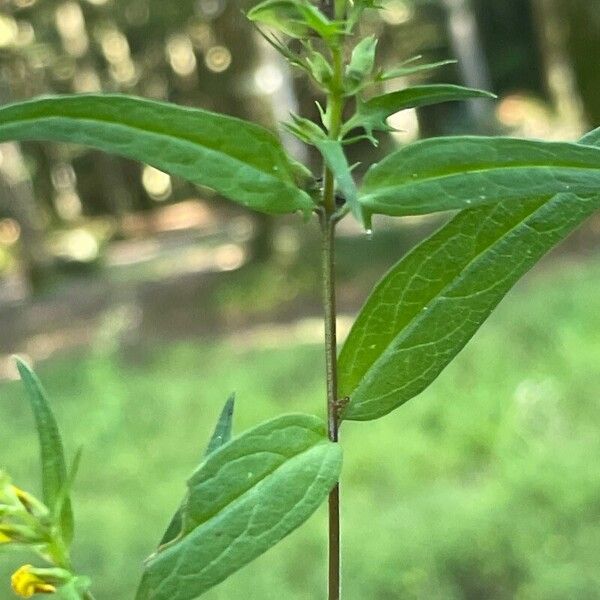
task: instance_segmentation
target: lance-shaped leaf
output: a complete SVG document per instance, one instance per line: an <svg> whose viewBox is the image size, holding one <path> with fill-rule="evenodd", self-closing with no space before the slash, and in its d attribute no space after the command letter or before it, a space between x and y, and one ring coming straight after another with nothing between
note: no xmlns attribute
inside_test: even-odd
<svg viewBox="0 0 600 600"><path fill-rule="evenodd" d="M225 403L205 452L205 457L211 454L223 445L230 441L232 433L233 421L233 416L235 404L235 394L232 394Z"/></svg>
<svg viewBox="0 0 600 600"><path fill-rule="evenodd" d="M369 36L360 41L354 48L352 52L350 61L345 71L346 81L346 94L350 95L355 93L362 88L371 75L375 64L375 55L377 43L377 39L373 36Z"/></svg>
<svg viewBox="0 0 600 600"><path fill-rule="evenodd" d="M369 169L364 179L359 198L367 218L374 213L397 216L421 214L493 204L499 201L518 201L565 192L583 195L596 193L600 187L600 148L575 143L549 142L508 138L480 137L449 137L424 140L400 149Z"/></svg>
<svg viewBox="0 0 600 600"><path fill-rule="evenodd" d="M363 209L357 201L357 190L342 144L338 140L320 139L313 142L323 157L327 166L332 172L338 188L353 213L359 222L363 221L361 210Z"/></svg>
<svg viewBox="0 0 600 600"><path fill-rule="evenodd" d="M533 198L520 203L508 202L463 211L433 236L421 244L393 267L372 292L355 323L339 357L340 394L351 398L342 417L357 420L370 420L384 415L424 390L465 345L516 281L548 251L600 207L600 190L597 196L580 197L570 194Z"/></svg>
<svg viewBox="0 0 600 600"><path fill-rule="evenodd" d="M235 403L235 394L232 394L225 403L203 457L203 460L231 439L234 407ZM182 527L182 506L180 506L173 516L159 544L161 546L175 539L180 532Z"/></svg>
<svg viewBox="0 0 600 600"><path fill-rule="evenodd" d="M284 123L284 127L291 133L306 143L313 145L319 150L328 169L332 172L337 188L359 222L364 223L362 208L358 201L358 192L341 141L326 138L326 133L315 123L307 119L291 113L292 122Z"/></svg>
<svg viewBox="0 0 600 600"><path fill-rule="evenodd" d="M309 67L305 60L299 55L286 46L286 44L273 34L263 32L258 26L254 26L256 30L263 39L280 54L292 65L308 71Z"/></svg>
<svg viewBox="0 0 600 600"><path fill-rule="evenodd" d="M362 127L371 135L374 130L381 130L385 131L391 129L386 123L386 119L397 112L410 108L414 108L446 102L464 100L476 98L496 98L494 94L482 90L467 88L461 86L440 84L415 86L373 97L365 101L358 101L356 113L346 122L343 128L343 133L347 133L357 127Z"/></svg>
<svg viewBox="0 0 600 600"><path fill-rule="evenodd" d="M328 441L324 423L315 417L304 415L287 415L267 422L232 440L210 455L189 480L189 498L184 508L182 536L162 548L148 560L137 595L137 600L193 600L270 548L305 521L323 501L338 479L341 467L341 451L338 445Z"/></svg>
<svg viewBox="0 0 600 600"><path fill-rule="evenodd" d="M451 59L433 63L413 64L423 57L419 55L408 60L401 64L397 67L389 70L382 70L377 76L377 80L382 81L396 78L412 76L412 75L425 73L451 64L456 64L458 61Z"/></svg>
<svg viewBox="0 0 600 600"><path fill-rule="evenodd" d="M356 322L340 356L340 394L352 398L343 416L348 419L367 420L382 416L424 390L464 346L515 282L545 253L600 207L600 197L579 198L569 194L560 194L549 200L531 199L519 205L507 203L465 211L439 232L411 253L389 272L373 292Z"/></svg>
<svg viewBox="0 0 600 600"><path fill-rule="evenodd" d="M326 134L319 126L319 125L310 120L293 113L290 113L291 121L283 123L283 127L293 135L302 141L308 144L315 144L316 139L317 140L327 139Z"/></svg>
<svg viewBox="0 0 600 600"><path fill-rule="evenodd" d="M308 67L307 71L312 78L324 89L329 89L333 78L333 68L329 62L322 53L314 49L310 42L304 42L304 44L306 55L305 61Z"/></svg>
<svg viewBox="0 0 600 600"><path fill-rule="evenodd" d="M426 388L467 342L518 278L523 274L548 250L567 235L600 205L600 190L593 197L579 197L569 194L529 199L522 203L508 201L494 206L465 210L430 238L418 246L391 269L373 291L356 321L339 357L340 394L352 397L343 417L362 420L380 417ZM600 144L599 129L583 137L581 142Z"/></svg>
<svg viewBox="0 0 600 600"><path fill-rule="evenodd" d="M297 165L287 157L276 137L266 129L239 119L206 111L120 95L77 95L43 98L0 107L0 141L15 140L40 140L70 142L94 147L105 151L141 161L196 184L213 188L228 198L258 211L272 214L312 210L313 204L308 194L296 186Z"/></svg>
<svg viewBox="0 0 600 600"><path fill-rule="evenodd" d="M62 441L56 420L48 402L45 392L38 378L28 365L19 358L15 357L18 370L25 388L34 417L40 446L40 455L42 482L42 491L44 503L54 512L60 502L59 522L62 534L67 544L71 543L73 532L73 518L71 505L68 495L69 479L66 466Z"/></svg>
<svg viewBox="0 0 600 600"><path fill-rule="evenodd" d="M316 7L306 0L264 0L249 11L247 15L249 20L267 25L285 33L291 37L298 38L307 38L313 31L325 40L330 39L343 32L343 24L331 21Z"/></svg>

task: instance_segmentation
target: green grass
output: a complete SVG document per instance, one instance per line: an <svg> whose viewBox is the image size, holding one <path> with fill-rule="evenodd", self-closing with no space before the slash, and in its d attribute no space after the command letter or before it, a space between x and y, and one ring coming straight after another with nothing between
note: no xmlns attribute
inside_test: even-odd
<svg viewBox="0 0 600 600"><path fill-rule="evenodd" d="M373 423L346 423L341 431L346 456L343 479L344 600L438 599L443 600L582 600L600 598L600 302L600 262L582 265L570 264L532 275L504 303L453 365L424 393L390 416ZM74 496L78 527L75 553L78 570L93 577L96 597L107 600L131 599L144 557L151 552L183 493L184 482L200 455L219 410L231 390L237 391L237 432L279 413L302 410L322 414L323 380L322 353L318 345L249 350L214 341L115 351L100 350L48 361L37 368L55 406L70 453L83 444L84 455ZM277 547L206 595L207 600L301 600L325 597L325 515L323 510ZM36 443L31 418L18 383L0 387L0 461L22 488L37 489ZM2 559L0 598L11 598L7 585L8 572L27 556L8 555Z"/></svg>

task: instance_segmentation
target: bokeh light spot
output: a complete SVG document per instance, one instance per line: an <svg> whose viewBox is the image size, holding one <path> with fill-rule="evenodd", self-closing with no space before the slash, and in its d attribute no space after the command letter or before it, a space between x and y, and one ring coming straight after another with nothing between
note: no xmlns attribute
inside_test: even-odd
<svg viewBox="0 0 600 600"><path fill-rule="evenodd" d="M381 16L386 23L393 25L401 25L411 20L413 16L413 8L403 0L392 0L389 2L385 3L384 8L381 12Z"/></svg>
<svg viewBox="0 0 600 600"><path fill-rule="evenodd" d="M174 72L183 77L187 77L193 74L195 71L197 63L192 44L188 36L184 35L174 35L169 38L166 48L169 62Z"/></svg>
<svg viewBox="0 0 600 600"><path fill-rule="evenodd" d="M205 58L205 64L208 69L216 73L221 73L228 69L231 64L232 60L231 52L225 46L214 46L207 51Z"/></svg>
<svg viewBox="0 0 600 600"><path fill-rule="evenodd" d="M143 167L142 178L142 183L149 196L155 200L161 201L165 200L171 195L172 189L171 177L167 174L151 166L147 165Z"/></svg>
<svg viewBox="0 0 600 600"><path fill-rule="evenodd" d="M281 71L278 67L272 64L264 64L255 71L254 79L257 89L264 94L272 94L281 88L283 81L283 75Z"/></svg>
<svg viewBox="0 0 600 600"><path fill-rule="evenodd" d="M0 244L7 246L12 245L18 241L21 233L21 228L19 224L16 220L9 218L0 219Z"/></svg>
<svg viewBox="0 0 600 600"><path fill-rule="evenodd" d="M9 47L17 41L18 33L18 26L15 20L11 17L7 15L0 15L0 47Z"/></svg>

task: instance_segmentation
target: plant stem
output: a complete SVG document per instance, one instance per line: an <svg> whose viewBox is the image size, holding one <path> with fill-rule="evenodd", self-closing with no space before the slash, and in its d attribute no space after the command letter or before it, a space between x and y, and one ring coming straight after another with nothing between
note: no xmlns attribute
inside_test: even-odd
<svg viewBox="0 0 600 600"><path fill-rule="evenodd" d="M337 366L336 317L335 281L334 270L335 257L334 244L334 222L327 214L322 217L322 256L323 300L325 324L325 343L327 390L328 430L330 441L338 442L337 403Z"/></svg>
<svg viewBox="0 0 600 600"><path fill-rule="evenodd" d="M325 333L326 376L327 382L327 410L328 436L331 441L337 443L339 434L338 410L336 314L335 279L335 238L336 212L335 181L333 173L325 165L324 174L321 220L322 244L322 281ZM340 600L341 592L340 504L340 490L338 481L330 493L328 501L328 600ZM344 73L343 38L331 47L333 78L328 97L328 111L330 118L328 137L333 140L338 140L342 126L344 103ZM345 14L347 0L333 0L334 14L335 19L342 20Z"/></svg>
<svg viewBox="0 0 600 600"><path fill-rule="evenodd" d="M337 364L336 321L335 281L334 267L335 259L335 222L326 209L321 216L322 246L322 283L325 329L325 345L326 367L328 437L333 442L338 442ZM341 583L340 570L340 515L339 484L338 482L330 493L328 502L329 512L329 550L328 573L328 600L339 600ZM329 192L333 197L333 186Z"/></svg>

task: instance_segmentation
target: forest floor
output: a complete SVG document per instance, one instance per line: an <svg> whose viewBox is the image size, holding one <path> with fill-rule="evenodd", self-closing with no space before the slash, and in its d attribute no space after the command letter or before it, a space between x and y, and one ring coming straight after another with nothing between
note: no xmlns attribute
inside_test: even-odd
<svg viewBox="0 0 600 600"><path fill-rule="evenodd" d="M285 338L308 343L321 339L318 229L314 223L302 224L299 218L282 219L271 233L273 250L268 261L254 261L251 256L254 228L252 219L240 212L206 210L201 203L190 201L129 218L127 239L111 241L103 251L101 261L92 268L68 271L38 295L28 295L21 279L13 277L0 281L0 380L16 376L11 354L18 353L37 361L78 348L89 348L115 341L132 349L151 342L209 338L235 338L239 344L276 345ZM349 219L342 223L338 237L337 263L340 327L342 336L376 280L408 249L439 224L439 218L406 220L403 225L382 218L371 240ZM584 260L595 251L599 221L593 223L539 265L536 273L560 263Z"/></svg>
<svg viewBox="0 0 600 600"><path fill-rule="evenodd" d="M302 224L299 218L282 219L272 233L272 250L268 260L252 260L254 225L250 217L236 212L210 213L208 217L193 204L186 203L130 220L128 239L111 241L103 251L101 260L92 266L73 265L37 295L28 294L21 274L0 280L0 378L12 378L15 374L10 355L20 353L35 361L76 348L92 347L110 338L131 346L149 341L237 335L246 341L277 337L277 330L296 330L296 340L313 341L320 338L319 243L316 223ZM385 221L373 239L369 239L349 221L340 228L338 258L340 312L342 329L345 315L356 312L373 282L411 245L432 228L434 221L414 221L402 228Z"/></svg>

